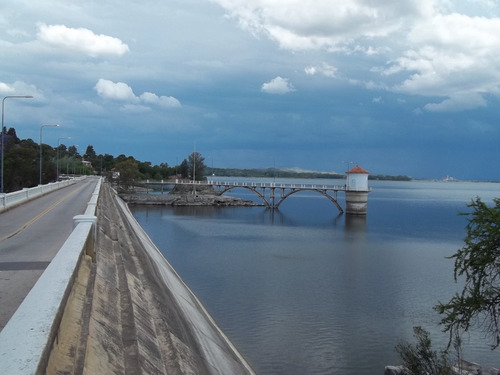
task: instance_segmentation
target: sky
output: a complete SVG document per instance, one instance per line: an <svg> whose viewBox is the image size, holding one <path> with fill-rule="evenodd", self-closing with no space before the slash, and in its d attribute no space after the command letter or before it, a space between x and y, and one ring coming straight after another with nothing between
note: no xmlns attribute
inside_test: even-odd
<svg viewBox="0 0 500 375"><path fill-rule="evenodd" d="M459 179L500 180L500 0L143 0L139 2L116 0L20 0L0 2L0 96L33 95L33 99L6 99L4 103L4 126L16 128L18 138L30 138L39 143L42 124L60 124L43 128L43 143L76 145L82 155L90 144L98 154L125 155L156 164L176 165L195 150L203 155L208 168L292 168L343 173L356 163L373 174L407 175L417 178L442 178L448 176Z"/></svg>

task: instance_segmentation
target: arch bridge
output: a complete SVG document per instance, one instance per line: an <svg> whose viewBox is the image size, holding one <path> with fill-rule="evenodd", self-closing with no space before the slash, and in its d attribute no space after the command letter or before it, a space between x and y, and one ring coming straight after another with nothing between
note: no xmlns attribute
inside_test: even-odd
<svg viewBox="0 0 500 375"><path fill-rule="evenodd" d="M344 186L325 185L317 184L297 184L271 183L236 182L206 181L206 185L211 185L223 194L237 188L243 188L251 191L259 197L267 208L278 209L285 199L298 192L305 191L314 191L323 195L331 201L336 206L340 213L344 212L338 201L337 192L346 190Z"/></svg>

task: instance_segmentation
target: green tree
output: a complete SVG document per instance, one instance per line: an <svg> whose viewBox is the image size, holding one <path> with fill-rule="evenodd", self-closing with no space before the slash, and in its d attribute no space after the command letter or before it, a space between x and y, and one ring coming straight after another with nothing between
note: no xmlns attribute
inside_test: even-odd
<svg viewBox="0 0 500 375"><path fill-rule="evenodd" d="M61 144L55 149L59 151L59 157L64 157L67 153L68 152L67 149L66 145L62 144Z"/></svg>
<svg viewBox="0 0 500 375"><path fill-rule="evenodd" d="M144 162L139 162L138 165L139 171L144 179L149 179L153 177L153 174L152 163L148 161Z"/></svg>
<svg viewBox="0 0 500 375"><path fill-rule="evenodd" d="M113 168L115 164L115 159L112 155L108 154L104 154L102 157L102 167L103 171L111 171Z"/></svg>
<svg viewBox="0 0 500 375"><path fill-rule="evenodd" d="M37 144L30 139L20 141L18 145L9 149L5 154L5 172L4 177L5 185L4 192L10 192L38 185L39 177L39 165L38 160L39 148Z"/></svg>
<svg viewBox="0 0 500 375"><path fill-rule="evenodd" d="M178 173L180 174L182 178L189 178L189 167L187 159L184 159L180 164Z"/></svg>
<svg viewBox="0 0 500 375"><path fill-rule="evenodd" d="M456 283L460 277L465 276L465 282L462 292L456 294L446 303L439 303L435 308L443 317L440 323L445 327L444 331L450 333L450 341L473 328L482 329L492 340L491 349L497 348L500 344L500 198L493 199L494 206L489 206L476 197L468 206L473 212L461 214L468 216L467 235L464 241L465 245L450 257L455 260L454 271L454 276Z"/></svg>
<svg viewBox="0 0 500 375"><path fill-rule="evenodd" d="M84 160L88 161L91 163L93 168L95 169L98 163L97 162L97 155L92 145L88 145L85 153L83 156Z"/></svg>
<svg viewBox="0 0 500 375"><path fill-rule="evenodd" d="M57 154L56 149L51 146L46 144L42 144L42 172L41 179L42 184L46 184L56 180L57 173L56 168L56 160Z"/></svg>
<svg viewBox="0 0 500 375"><path fill-rule="evenodd" d="M115 165L115 168L120 174L118 181L122 189L126 190L130 190L130 187L133 186L134 182L139 178L140 174L137 161L136 161L131 158L120 162Z"/></svg>
<svg viewBox="0 0 500 375"><path fill-rule="evenodd" d="M6 134L10 139L12 139L14 144L18 144L20 141L20 140L17 136L15 128L9 128L9 129Z"/></svg>
<svg viewBox="0 0 500 375"><path fill-rule="evenodd" d="M73 157L78 156L78 151L76 146L73 145L68 147L68 153L70 157Z"/></svg>
<svg viewBox="0 0 500 375"><path fill-rule="evenodd" d="M115 159L115 163L119 163L127 160L131 158L134 159L131 157L127 157L126 155L122 154L118 155Z"/></svg>
<svg viewBox="0 0 500 375"><path fill-rule="evenodd" d="M402 359L404 368L404 373L410 375L449 375L453 374L448 356L445 351L441 351L438 353L432 349L432 345L429 333L424 329L420 327L414 327L414 335L417 340L416 346L405 342L397 345L396 350Z"/></svg>
<svg viewBox="0 0 500 375"><path fill-rule="evenodd" d="M152 167L152 178L156 180L159 180L168 178L171 174L171 169L168 165L168 164L163 162L159 164L161 165L156 165Z"/></svg>
<svg viewBox="0 0 500 375"><path fill-rule="evenodd" d="M205 166L204 162L205 158L199 153L198 152L194 152L189 156L188 160L189 176L193 179L197 181L200 181L204 179L204 171L206 166Z"/></svg>

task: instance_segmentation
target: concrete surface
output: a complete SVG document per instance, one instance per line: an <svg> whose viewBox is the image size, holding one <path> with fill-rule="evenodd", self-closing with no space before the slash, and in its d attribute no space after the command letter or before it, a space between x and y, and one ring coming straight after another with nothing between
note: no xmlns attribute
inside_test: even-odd
<svg viewBox="0 0 500 375"><path fill-rule="evenodd" d="M126 206L107 184L102 184L98 207L98 229L96 245L96 264L85 256L81 266L62 319L62 323L48 363L47 373L74 374L253 374L252 369L218 327L195 296L183 282L135 220Z"/></svg>

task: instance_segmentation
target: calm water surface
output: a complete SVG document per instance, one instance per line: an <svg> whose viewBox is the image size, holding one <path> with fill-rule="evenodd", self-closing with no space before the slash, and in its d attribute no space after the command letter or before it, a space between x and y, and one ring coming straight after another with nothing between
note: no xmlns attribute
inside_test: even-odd
<svg viewBox="0 0 500 375"><path fill-rule="evenodd" d="M439 318L432 308L439 300L445 301L461 288L453 282L453 262L445 258L461 247L465 236L466 218L457 214L468 211L466 205L475 195L487 202L500 195L500 184L449 182L369 182L373 190L369 195L367 218L339 215L337 208L322 195L312 192L297 193L286 200L275 213L263 207L218 208L214 207L131 207L135 217L258 374L383 374L385 365L400 363L394 348L401 340L413 340L412 326L421 326L429 330L435 347L446 346L447 338L438 325ZM488 366L500 367L499 351L491 352L481 334L474 334L465 346L465 357ZM239 189L232 194L246 199L259 200L250 191ZM341 180L319 180L321 184L343 185ZM343 192L338 194L340 203L345 208Z"/></svg>

